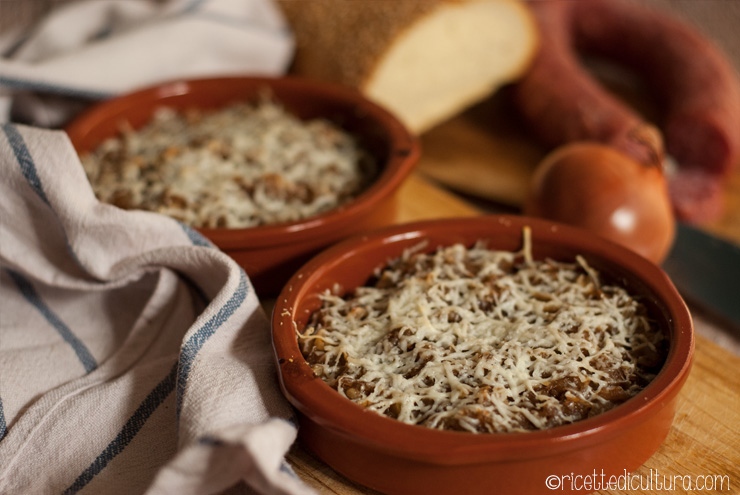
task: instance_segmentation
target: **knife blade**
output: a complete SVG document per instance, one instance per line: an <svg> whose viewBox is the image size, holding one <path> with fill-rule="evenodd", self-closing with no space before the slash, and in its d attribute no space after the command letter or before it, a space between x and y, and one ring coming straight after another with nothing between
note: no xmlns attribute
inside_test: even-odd
<svg viewBox="0 0 740 495"><path fill-rule="evenodd" d="M684 223L678 223L674 245L661 266L687 302L694 304L711 314L740 330L740 264L740 246L712 235L700 229Z"/></svg>

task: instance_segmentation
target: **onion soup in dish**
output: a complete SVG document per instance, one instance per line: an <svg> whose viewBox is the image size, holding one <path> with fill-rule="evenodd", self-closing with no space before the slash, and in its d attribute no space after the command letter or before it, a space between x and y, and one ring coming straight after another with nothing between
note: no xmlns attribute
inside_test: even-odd
<svg viewBox="0 0 740 495"><path fill-rule="evenodd" d="M301 350L315 374L348 399L365 408L407 423L439 429L484 433L519 432L546 429L594 416L632 398L650 382L663 364L668 342L662 331L652 323L643 304L620 285L604 279L579 256L569 262L531 259L529 235L525 228L525 242L520 252L490 250L481 242L469 248L457 243L427 254L419 249L408 250L377 272L373 280L342 297L327 291L321 296L323 306L314 312L298 337Z"/></svg>
<svg viewBox="0 0 740 495"><path fill-rule="evenodd" d="M83 166L99 199L126 209L143 209L169 215L193 227L216 228L240 228L299 221L333 209L355 197L371 182L376 168L369 154L360 147L352 135L325 119L300 120L271 98L264 97L256 104L234 103L218 110L190 109L182 112L163 106L158 109L149 123L138 130L123 125L120 135L107 139L91 152L81 155Z"/></svg>

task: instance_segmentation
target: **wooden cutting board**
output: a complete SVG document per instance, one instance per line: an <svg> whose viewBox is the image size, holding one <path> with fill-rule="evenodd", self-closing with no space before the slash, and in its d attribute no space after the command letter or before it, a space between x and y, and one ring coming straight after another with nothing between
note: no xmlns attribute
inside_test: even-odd
<svg viewBox="0 0 740 495"><path fill-rule="evenodd" d="M528 132L510 103L506 91L501 91L460 115L432 129L421 136L422 154L418 169L421 173L443 185L468 195L485 199L505 207L518 208L524 200L530 177L537 164L547 152Z"/></svg>
<svg viewBox="0 0 740 495"><path fill-rule="evenodd" d="M417 170L446 188L484 201L484 205L492 208L519 209L523 202L533 170L548 151L528 131L511 104L506 88L460 115L430 130L421 137L423 153ZM740 244L740 162L726 183L725 192L726 207L724 215L715 221L700 227L710 232ZM615 83L611 83L614 90L630 100L636 106L645 106L624 86L617 88Z"/></svg>
<svg viewBox="0 0 740 495"><path fill-rule="evenodd" d="M525 197L532 172L547 152L528 131L511 105L507 87L491 97L450 120L426 132L421 138L423 152L417 170L401 188L396 197L395 209L388 222L395 223L434 218L478 215L485 211L518 211ZM668 437L657 452L635 473L645 479L652 475L680 477L680 481L696 481L701 475L726 484L714 491L679 488L669 493L740 493L740 357L717 345L703 336L710 330L726 331L703 319L693 310L698 331L694 363L691 373L679 397L675 419ZM287 458L297 474L318 493L346 495L375 493L344 478L304 449L297 443ZM726 183L726 211L719 220L700 227L740 245L740 163ZM660 495L670 492L662 490L596 492L601 495L626 495L633 493ZM704 12L712 9L694 6L696 2L686 1L690 8ZM650 0L650 2L667 4L670 0ZM731 37L735 40L736 30L730 29ZM671 1L671 6L682 3Z"/></svg>
<svg viewBox="0 0 740 495"><path fill-rule="evenodd" d="M734 355L699 335L697 339L694 366L679 398L676 416L670 433L661 447L635 474L646 480L652 475L680 476L684 479L696 480L698 476L718 476L732 487L715 493L737 493L740 488L740 357ZM435 218L478 215L482 212L466 202L433 184L416 172L406 182L398 192L389 222L396 223ZM300 477L319 493L346 495L375 493L344 478L297 444L289 454L288 460ZM638 492L647 495L664 495L667 491L648 490ZM596 492L603 495L629 495L623 491ZM680 489L671 493L700 493Z"/></svg>

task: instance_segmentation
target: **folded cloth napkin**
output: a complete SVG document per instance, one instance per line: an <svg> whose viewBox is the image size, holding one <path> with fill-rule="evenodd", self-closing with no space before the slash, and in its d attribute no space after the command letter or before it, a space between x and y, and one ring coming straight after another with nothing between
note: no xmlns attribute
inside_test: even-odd
<svg viewBox="0 0 740 495"><path fill-rule="evenodd" d="M235 485L248 493L302 494L311 493L286 464L284 456L297 435L290 408L278 389L267 320L244 270L195 231L167 217L145 211L126 211L97 202L73 147L63 132L5 123L0 126L0 493L217 494Z"/></svg>
<svg viewBox="0 0 740 495"><path fill-rule="evenodd" d="M14 121L46 127L59 127L87 103L164 80L215 75L244 74L274 75L285 73L293 53L293 37L280 11L271 0L173 0L157 3L147 0L83 0L55 9L29 33L7 33L0 43L5 49L0 60L0 122Z"/></svg>

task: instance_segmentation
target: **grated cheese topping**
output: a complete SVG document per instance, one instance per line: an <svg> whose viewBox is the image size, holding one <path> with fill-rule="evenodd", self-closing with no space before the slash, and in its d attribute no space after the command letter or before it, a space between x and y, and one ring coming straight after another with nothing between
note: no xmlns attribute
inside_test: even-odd
<svg viewBox="0 0 740 495"><path fill-rule="evenodd" d="M301 220L338 207L359 194L367 185L374 171L372 160L351 135L328 121L321 119L302 121L267 97L256 104L236 103L219 110L178 112L171 108L159 108L150 123L136 131L129 126L122 127L120 136L108 139L95 150L80 158L96 195L100 200L127 209L144 209L168 215L194 227L241 228Z"/></svg>
<svg viewBox="0 0 740 495"><path fill-rule="evenodd" d="M322 295L322 307L312 314L306 328L298 336L303 353L316 374L342 395L365 408L407 423L435 428L482 433L532 431L570 423L607 410L635 395L651 380L664 361L665 336L650 323L645 306L620 286L603 284L598 273L580 257L572 262L532 260L527 242L521 252L489 251L482 242L470 248L458 244L427 254L417 249L408 251L376 274L373 282L344 297L328 291Z"/></svg>

